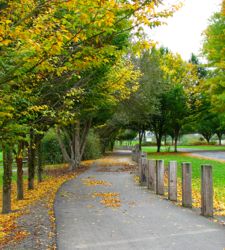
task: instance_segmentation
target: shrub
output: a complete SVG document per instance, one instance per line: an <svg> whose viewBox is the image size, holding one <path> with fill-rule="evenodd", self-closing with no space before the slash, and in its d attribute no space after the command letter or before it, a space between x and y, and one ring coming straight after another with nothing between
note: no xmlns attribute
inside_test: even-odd
<svg viewBox="0 0 225 250"><path fill-rule="evenodd" d="M144 142L143 141L142 146L156 146L157 145L156 142Z"/></svg>
<svg viewBox="0 0 225 250"><path fill-rule="evenodd" d="M200 141L202 142L195 142L189 145L198 146L204 145L202 146L206 145L216 145L216 141L213 141L209 142L209 144L205 141Z"/></svg>
<svg viewBox="0 0 225 250"><path fill-rule="evenodd" d="M52 164L63 163L63 158L59 144L57 139L55 130L54 129L50 129L46 134L42 140L41 148L42 150L42 158L43 164Z"/></svg>
<svg viewBox="0 0 225 250"><path fill-rule="evenodd" d="M94 132L94 130L90 130L88 135L86 145L83 156L83 160L93 159L97 159L98 158L101 156L101 146L100 139L97 133Z"/></svg>

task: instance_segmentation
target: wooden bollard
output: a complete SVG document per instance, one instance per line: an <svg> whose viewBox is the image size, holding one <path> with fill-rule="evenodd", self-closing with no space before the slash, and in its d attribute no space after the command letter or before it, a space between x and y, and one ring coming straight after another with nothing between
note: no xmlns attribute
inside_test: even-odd
<svg viewBox="0 0 225 250"><path fill-rule="evenodd" d="M177 162L175 161L170 161L168 167L168 199L172 201L177 201Z"/></svg>
<svg viewBox="0 0 225 250"><path fill-rule="evenodd" d="M183 207L187 207L191 208L192 206L192 170L191 163L182 163L182 205Z"/></svg>
<svg viewBox="0 0 225 250"><path fill-rule="evenodd" d="M142 153L142 158L147 158L147 152L142 152L141 155Z"/></svg>
<svg viewBox="0 0 225 250"><path fill-rule="evenodd" d="M212 170L212 166L210 165L202 165L201 168L201 214L204 216L212 217L213 215L213 185Z"/></svg>
<svg viewBox="0 0 225 250"><path fill-rule="evenodd" d="M142 185L146 185L146 174L147 162L147 158L142 158L141 161L141 168L140 183Z"/></svg>
<svg viewBox="0 0 225 250"><path fill-rule="evenodd" d="M151 190L156 191L156 161L154 160L149 160L147 164L148 173L147 180L147 188Z"/></svg>
<svg viewBox="0 0 225 250"><path fill-rule="evenodd" d="M145 173L146 179L146 183L147 189L148 187L149 183L148 185L149 181L149 160L147 160L146 165Z"/></svg>
<svg viewBox="0 0 225 250"><path fill-rule="evenodd" d="M138 172L139 180L141 180L142 172L142 159L141 156L140 158L138 154Z"/></svg>
<svg viewBox="0 0 225 250"><path fill-rule="evenodd" d="M160 195L164 195L164 161L162 160L156 160L156 194Z"/></svg>

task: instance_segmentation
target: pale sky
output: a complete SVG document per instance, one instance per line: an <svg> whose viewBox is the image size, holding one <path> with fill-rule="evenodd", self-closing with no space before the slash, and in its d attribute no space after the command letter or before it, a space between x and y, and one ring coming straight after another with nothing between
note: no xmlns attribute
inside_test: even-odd
<svg viewBox="0 0 225 250"><path fill-rule="evenodd" d="M188 61L192 52L199 55L202 43L203 38L201 35L203 31L207 28L208 24L208 20L213 13L220 10L220 5L222 2L222 0L183 0L184 6L180 10L175 13L173 17L167 20L168 25L165 25L155 29L149 31L148 33L150 38L159 42L159 44L169 48L172 52L181 54L182 58ZM165 0L165 2L170 2L174 3L178 1L172 0Z"/></svg>

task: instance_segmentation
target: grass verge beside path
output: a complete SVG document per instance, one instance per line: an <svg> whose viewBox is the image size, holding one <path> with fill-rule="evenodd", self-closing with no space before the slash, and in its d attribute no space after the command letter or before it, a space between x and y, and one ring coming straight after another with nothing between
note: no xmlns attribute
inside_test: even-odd
<svg viewBox="0 0 225 250"><path fill-rule="evenodd" d="M180 145L182 146L178 146L178 150L179 148L192 149L198 150L209 151L221 151L225 150L225 146L213 145L199 145L195 146L187 145L189 146L184 146Z"/></svg>
<svg viewBox="0 0 225 250"><path fill-rule="evenodd" d="M191 146L187 146L183 145L185 146L178 146L178 150L179 152L179 148L186 149L192 149L198 151L196 150L203 151L221 151L225 150L225 146L221 146L207 145ZM157 147L155 146L142 146L142 150L145 152L151 152L153 153L157 151ZM174 147L172 146L162 146L161 148L161 152L172 152L174 151Z"/></svg>
<svg viewBox="0 0 225 250"><path fill-rule="evenodd" d="M201 197L200 198L201 176L201 164L209 164L213 166L213 175L214 197L214 204L215 214L218 215L225 216L225 163L220 162L215 160L210 160L202 158L197 158L180 153L152 153L147 155L149 159L163 159L165 162L166 170L169 161L178 161L178 197L181 201L181 162L191 162L192 166L192 176L193 198L193 203L194 207L200 207Z"/></svg>

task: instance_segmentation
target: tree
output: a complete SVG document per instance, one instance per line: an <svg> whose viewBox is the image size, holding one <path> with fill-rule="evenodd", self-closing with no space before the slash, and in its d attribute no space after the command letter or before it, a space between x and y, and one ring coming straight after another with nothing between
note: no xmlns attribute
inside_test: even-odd
<svg viewBox="0 0 225 250"><path fill-rule="evenodd" d="M222 145L222 137L224 133L225 135L225 123L223 115L216 113L215 116L213 123L215 124L215 132L217 136L219 141L219 145Z"/></svg>
<svg viewBox="0 0 225 250"><path fill-rule="evenodd" d="M177 142L180 134L184 126L189 123L199 101L199 85L201 82L201 78L206 75L205 69L198 64L198 60L196 56L192 54L190 62L186 62L182 59L180 55L168 52L163 59L162 66L164 77L168 83L169 89L165 94L167 112L165 112L168 121L166 134L167 133L172 137L172 141L174 141L174 151L177 152Z"/></svg>
<svg viewBox="0 0 225 250"><path fill-rule="evenodd" d="M136 130L139 134L139 147L141 147L142 138L145 130L149 130L153 131L156 137L157 147L157 151L160 152L162 138L168 134L170 134L175 140L175 152L177 149L177 143L178 137L187 117L189 108L188 103L189 99L187 94L191 86L195 84L197 78L195 68L189 63L184 62L180 56L172 54L168 49L164 48L154 49L145 52L141 55L140 59L136 58L134 60L135 65L139 68L142 74L138 91L131 96L131 98L125 101L122 106L122 113L124 109L125 118L124 121L127 127Z"/></svg>
<svg viewBox="0 0 225 250"><path fill-rule="evenodd" d="M180 133L183 126L187 120L187 118L189 114L187 98L182 85L176 85L170 90L166 93L167 105L168 112L167 117L168 115L168 127L171 128L171 134L173 135L174 143L174 151L177 152L177 144Z"/></svg>
<svg viewBox="0 0 225 250"><path fill-rule="evenodd" d="M145 50L140 58L136 57L133 58L134 63L138 69L140 69L142 75L139 81L139 88L137 92L133 93L129 99L125 100L121 106L120 111L123 115L124 126L125 126L138 132L139 136L139 147L141 150L141 145L143 137L145 130L149 129L151 125L150 126L153 115L155 118L161 111L159 107L160 103L160 97L162 93L166 90L166 86L165 82L163 78L162 71L160 67L160 58L164 52L163 50L152 49L150 50ZM156 133L156 126L155 131Z"/></svg>
<svg viewBox="0 0 225 250"><path fill-rule="evenodd" d="M206 82L207 88L210 90L212 102L215 110L219 112L223 112L225 108L225 63L224 65L225 59L225 36L224 32L225 28L225 1L223 0L222 3L222 7L220 12L214 14L210 20L210 23L208 27L205 32L205 38L203 46L203 53L208 60L208 66L210 69L211 74L209 76Z"/></svg>
<svg viewBox="0 0 225 250"><path fill-rule="evenodd" d="M20 1L2 1L0 5L1 18L0 23L0 93L1 97L0 128L0 134L7 157L4 158L7 179L11 179L10 170L10 151L6 146L9 140L10 147L24 139L29 133L28 162L28 186L30 190L34 188L33 182L34 178L36 148L39 144L40 139L38 135L56 124L67 128L71 126L73 134L71 143L77 145L73 152L76 156L75 166L79 163L86 140L81 140L80 130L83 130L84 139L91 121L96 119L104 105L114 106L114 100L126 99L128 89L131 93L135 90L126 87L127 80L132 87L136 77L131 65L120 67L118 62L123 61L126 44L121 44L132 29L137 28L136 34L140 33L140 27L144 24L154 27L160 24L162 19L172 14L176 7L172 6L172 11L165 9L161 11L156 10L161 1L103 1L43 1L24 0ZM106 65L110 67L106 74L102 74L100 83L94 80L99 69ZM91 91L99 94L92 104L91 98L81 99L85 96L91 97ZM4 181L4 189L10 193L10 186ZM21 156L18 160L18 167L21 168ZM23 100L23 106L18 105L19 100ZM93 115L85 116L91 111L95 111ZM6 210L10 211L9 205Z"/></svg>
<svg viewBox="0 0 225 250"><path fill-rule="evenodd" d="M64 104L58 117L61 117L57 131L58 135L58 139L61 147L64 158L70 165L72 170L74 169L79 165L83 155L85 147L87 135L90 128L97 125L104 124L111 114L111 110L121 101L129 97L130 93L136 90L137 80L139 76L139 72L135 70L131 64L125 61L118 62L108 69L104 67L106 71L101 71L96 77L88 82L86 88L74 89L68 93L64 100ZM62 135L64 134L69 142L69 147L63 144Z"/></svg>

